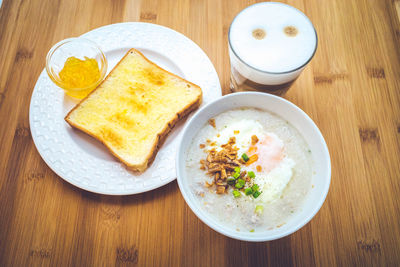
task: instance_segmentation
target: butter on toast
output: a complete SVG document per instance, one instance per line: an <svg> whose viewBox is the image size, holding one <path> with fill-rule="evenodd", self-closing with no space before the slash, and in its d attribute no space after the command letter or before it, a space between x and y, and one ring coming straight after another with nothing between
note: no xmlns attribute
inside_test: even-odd
<svg viewBox="0 0 400 267"><path fill-rule="evenodd" d="M202 92L200 87L163 69L147 59L144 55L135 49L130 49L99 86L69 112L65 118L70 125L85 132L102 142L115 156L132 170L142 172L146 170L149 165L154 159L160 146L177 121L198 107L202 100Z"/></svg>

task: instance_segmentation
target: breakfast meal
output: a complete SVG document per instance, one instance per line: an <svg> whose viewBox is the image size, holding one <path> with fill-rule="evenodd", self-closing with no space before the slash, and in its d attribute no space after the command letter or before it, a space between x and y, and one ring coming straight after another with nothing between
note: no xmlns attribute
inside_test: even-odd
<svg viewBox="0 0 400 267"><path fill-rule="evenodd" d="M202 100L202 92L200 87L163 69L149 60L137 50L131 49L127 53L99 86L68 113L65 119L71 126L83 131L102 142L116 157L132 170L140 172L145 171L154 159L158 150L168 134L177 122L199 106Z"/></svg>
<svg viewBox="0 0 400 267"><path fill-rule="evenodd" d="M299 211L304 200L311 187L312 170L313 168L311 152L306 142L298 131L285 120L269 112L253 108L242 108L226 111L216 116L208 121L195 136L187 152L186 167L187 176L190 180L190 187L202 210L227 228L237 231L243 231L258 232L281 227L295 214Z"/></svg>

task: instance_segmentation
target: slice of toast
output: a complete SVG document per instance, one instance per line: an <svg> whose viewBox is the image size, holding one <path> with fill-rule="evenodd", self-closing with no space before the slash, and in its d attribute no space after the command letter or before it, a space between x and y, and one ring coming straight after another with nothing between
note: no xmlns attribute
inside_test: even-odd
<svg viewBox="0 0 400 267"><path fill-rule="evenodd" d="M132 48L127 53L99 86L69 112L65 118L70 125L87 133L100 141L121 161L134 171L143 172L154 159L160 146L177 121L198 107L202 100L202 92L200 87L163 69L147 59L144 55Z"/></svg>

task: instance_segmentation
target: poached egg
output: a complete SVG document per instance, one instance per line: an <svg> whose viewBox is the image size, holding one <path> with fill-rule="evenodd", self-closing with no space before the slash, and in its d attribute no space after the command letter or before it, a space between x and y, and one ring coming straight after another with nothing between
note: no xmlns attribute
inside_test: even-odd
<svg viewBox="0 0 400 267"><path fill-rule="evenodd" d="M211 138L208 144L209 148L215 148L217 151L221 149L221 145L228 143L230 137L235 137L236 141L235 145L238 149L238 158L245 153L250 159L242 169L246 171L253 171L255 174L254 183L259 184L261 193L260 200L267 203L279 198L290 181L293 175L293 169L295 162L286 155L284 149L284 143L276 134L265 131L264 127L256 120L239 120L239 121L217 128L216 135ZM258 141L257 143L251 142L254 135Z"/></svg>

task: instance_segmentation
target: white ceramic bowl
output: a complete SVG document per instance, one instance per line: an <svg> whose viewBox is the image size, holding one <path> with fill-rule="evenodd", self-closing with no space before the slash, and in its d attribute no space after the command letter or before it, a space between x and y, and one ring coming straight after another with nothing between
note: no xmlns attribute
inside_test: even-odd
<svg viewBox="0 0 400 267"><path fill-rule="evenodd" d="M291 234L301 228L312 219L321 207L325 199L329 189L331 174L331 167L328 149L323 137L318 128L308 115L295 105L284 99L270 94L254 92L244 92L227 95L214 101L200 109L189 121L183 131L183 134L177 155L177 181L182 194L186 202L192 210L203 222L216 231L229 237L241 240L259 242L277 239ZM276 114L290 123L301 133L311 149L314 163L313 168L314 174L312 178L312 183L315 187L310 189L303 204L303 208L281 227L261 232L240 232L229 229L225 227L209 214L201 209L195 196L190 189L190 182L185 167L188 150L193 139L197 133L207 122L211 118L225 111L241 107L249 107L262 109Z"/></svg>

